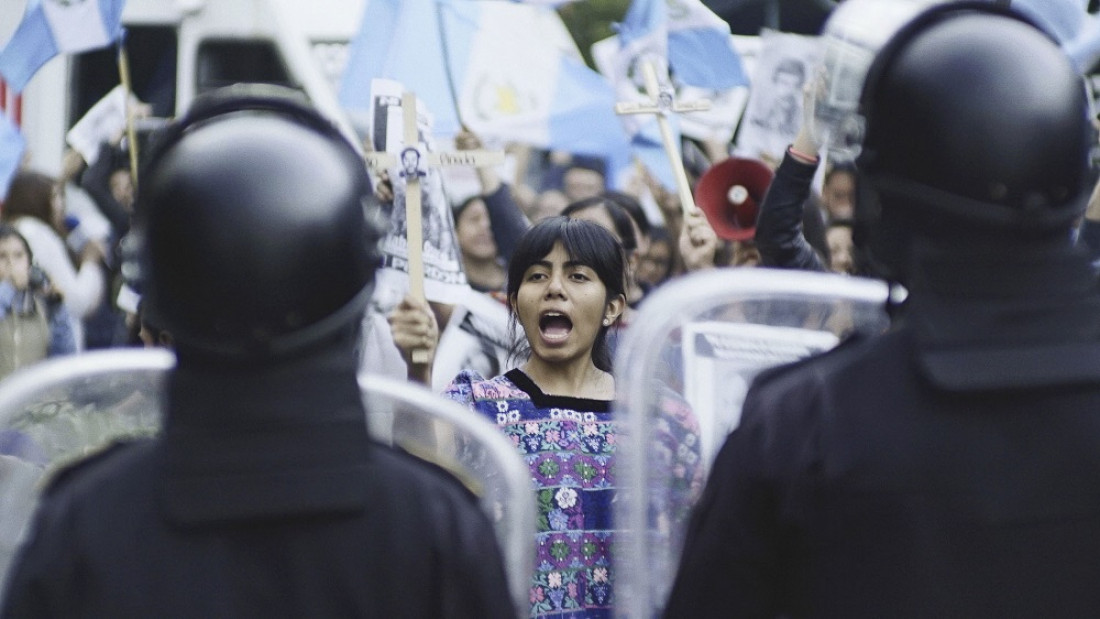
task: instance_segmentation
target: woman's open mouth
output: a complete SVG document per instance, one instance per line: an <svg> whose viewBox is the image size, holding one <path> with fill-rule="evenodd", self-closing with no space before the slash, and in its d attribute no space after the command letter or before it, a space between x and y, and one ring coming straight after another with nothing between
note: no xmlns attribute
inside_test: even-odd
<svg viewBox="0 0 1100 619"><path fill-rule="evenodd" d="M563 313L550 311L543 313L539 318L539 329L542 336L545 340L552 342L565 340L572 331L573 324L570 318Z"/></svg>

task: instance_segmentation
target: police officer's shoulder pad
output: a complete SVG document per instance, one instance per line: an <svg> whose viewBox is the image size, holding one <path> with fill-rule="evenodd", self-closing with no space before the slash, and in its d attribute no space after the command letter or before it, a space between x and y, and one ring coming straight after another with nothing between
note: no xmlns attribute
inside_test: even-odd
<svg viewBox="0 0 1100 619"><path fill-rule="evenodd" d="M76 459L65 462L47 470L43 480L44 494L50 494L63 488L84 476L88 473L125 452L136 443L138 439L129 439L111 442Z"/></svg>

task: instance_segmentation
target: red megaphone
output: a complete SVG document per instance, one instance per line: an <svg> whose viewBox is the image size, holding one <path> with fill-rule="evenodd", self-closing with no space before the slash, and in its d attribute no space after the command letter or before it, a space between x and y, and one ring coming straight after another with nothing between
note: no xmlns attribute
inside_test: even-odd
<svg viewBox="0 0 1100 619"><path fill-rule="evenodd" d="M762 162L747 158L731 157L714 165L703 174L695 187L695 200L719 238L738 241L751 239L754 235L759 206L774 176L773 171Z"/></svg>

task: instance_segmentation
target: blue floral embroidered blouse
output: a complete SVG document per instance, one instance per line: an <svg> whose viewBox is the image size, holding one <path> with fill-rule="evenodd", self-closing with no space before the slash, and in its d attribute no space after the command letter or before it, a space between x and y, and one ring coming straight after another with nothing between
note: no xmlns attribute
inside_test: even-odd
<svg viewBox="0 0 1100 619"><path fill-rule="evenodd" d="M612 497L615 487L611 461L617 442L610 401L547 395L519 368L485 381L477 372L462 371L443 395L475 410L497 424L518 448L531 470L537 493L538 525L535 573L530 591L531 617L560 619L565 618L611 619L613 599L610 550L612 539Z"/></svg>

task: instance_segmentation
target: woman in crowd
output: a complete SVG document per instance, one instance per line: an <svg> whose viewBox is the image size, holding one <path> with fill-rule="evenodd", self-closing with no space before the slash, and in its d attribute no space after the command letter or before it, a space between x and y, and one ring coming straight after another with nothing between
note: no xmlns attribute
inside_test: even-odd
<svg viewBox="0 0 1100 619"><path fill-rule="evenodd" d="M625 257L620 244L601 225L557 215L539 222L523 236L509 265L507 293L513 326L524 332L513 358L521 364L503 375L487 380L468 370L459 374L443 394L494 422L511 439L530 466L538 505L537 557L530 595L531 617L611 617L614 598L610 551L613 540L611 517L615 481L612 470L617 434L611 411L615 387L606 335L625 309ZM410 363L412 348L429 348L435 336L430 312L406 300L391 317L395 340ZM672 433L691 434L692 418L686 407L673 411ZM690 450L670 450L674 458L688 454ZM684 466L685 476L694 476L692 466Z"/></svg>
<svg viewBox="0 0 1100 619"><path fill-rule="evenodd" d="M489 211L482 196L472 196L453 209L455 224L455 231L466 277L471 287L478 292L491 293L504 291L506 276L506 263L500 254L494 238Z"/></svg>
<svg viewBox="0 0 1100 619"><path fill-rule="evenodd" d="M620 192L604 192L599 195L573 202L563 210L562 215L572 218L590 221L603 227L611 233L623 248L626 262L625 267L625 285L624 292L627 304L622 316L617 322L608 339L609 354L614 359L623 330L631 324L634 313L644 298L649 289L639 284L636 274L643 253L648 250L648 246L643 250L641 240L643 236L639 226L624 204L634 199ZM639 213L642 208L638 205Z"/></svg>
<svg viewBox="0 0 1100 619"><path fill-rule="evenodd" d="M75 352L76 346L67 313L58 294L53 290L42 271L32 266L33 254L27 241L14 227L0 224L0 379L16 370L51 356Z"/></svg>
<svg viewBox="0 0 1100 619"><path fill-rule="evenodd" d="M35 256L36 260L62 297L68 312L78 350L84 349L83 320L92 314L104 297L105 277L102 266L105 254L103 246L95 240L89 240L82 245L80 254L74 262L65 241L64 211L59 184L53 178L37 172L21 171L13 178L2 212L3 221L15 227L26 240Z"/></svg>

